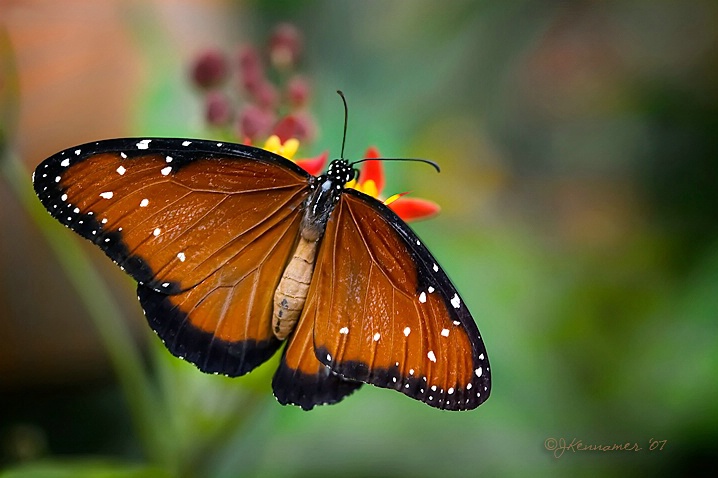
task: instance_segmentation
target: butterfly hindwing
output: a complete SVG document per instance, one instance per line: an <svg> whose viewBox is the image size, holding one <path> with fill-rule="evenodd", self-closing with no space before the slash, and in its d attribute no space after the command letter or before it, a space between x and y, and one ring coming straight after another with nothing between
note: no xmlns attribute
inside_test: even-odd
<svg viewBox="0 0 718 478"><path fill-rule="evenodd" d="M453 285L430 253L413 232L389 209L374 199L352 190L346 190L329 220L318 257L309 297L315 304L305 309L303 319L313 322L316 357L334 372L348 379L363 381L380 387L391 388L438 408L458 410L475 408L486 400L490 391L490 370L485 349L474 321Z"/></svg>
<svg viewBox="0 0 718 478"><path fill-rule="evenodd" d="M296 328L290 337L283 353L279 368L275 373L272 384L275 397L283 405L289 404L301 406L305 410L310 410L316 405L332 404L338 402L358 389L363 384L357 381L347 380L333 373L330 368L317 360L314 350L313 335L313 322L306 320L300 320ZM305 307L312 308L313 304L307 303Z"/></svg>
<svg viewBox="0 0 718 478"><path fill-rule="evenodd" d="M299 216L295 214L284 218L265 234L260 236L227 262L218 271L188 290L173 295L169 295L138 285L138 296L150 325L173 354L195 364L202 370L209 373L220 373L231 376L243 375L271 357L281 344L271 331L272 300L281 272L292 250L299 226Z"/></svg>

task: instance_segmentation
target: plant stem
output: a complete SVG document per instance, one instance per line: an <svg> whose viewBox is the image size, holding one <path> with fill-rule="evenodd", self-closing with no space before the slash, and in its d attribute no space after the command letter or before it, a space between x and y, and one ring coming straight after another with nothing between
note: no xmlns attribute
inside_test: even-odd
<svg viewBox="0 0 718 478"><path fill-rule="evenodd" d="M153 387L148 377L138 348L115 301L106 284L77 240L69 234L59 233L59 226L42 207L31 187L30 176L24 165L16 155L6 152L0 159L0 172L26 212L33 220L44 237L88 312L98 332L122 388L135 427L148 458L153 462L172 470L174 460L163 430L162 406L159 402L159 395Z"/></svg>

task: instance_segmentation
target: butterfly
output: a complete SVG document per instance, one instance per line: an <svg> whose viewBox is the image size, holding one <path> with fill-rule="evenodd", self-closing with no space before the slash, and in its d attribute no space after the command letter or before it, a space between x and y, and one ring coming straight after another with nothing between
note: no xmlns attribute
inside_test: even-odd
<svg viewBox="0 0 718 478"><path fill-rule="evenodd" d="M253 146L193 139L127 138L92 142L64 150L43 161L33 173L34 190L52 217L95 244L137 282L137 295L149 324L172 354L196 365L203 372L239 377L266 361L286 342L271 385L279 403L296 405L308 410L317 405L337 403L366 383L395 390L441 410L473 410L488 398L491 384L488 356L474 319L444 271L415 233L384 203L346 186L359 173L345 158L332 161L326 173L315 177L285 158Z"/></svg>

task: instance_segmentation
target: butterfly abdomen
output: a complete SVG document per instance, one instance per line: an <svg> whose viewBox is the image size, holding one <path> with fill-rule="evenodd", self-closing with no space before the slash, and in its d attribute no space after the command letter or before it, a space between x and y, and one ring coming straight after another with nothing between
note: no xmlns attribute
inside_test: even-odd
<svg viewBox="0 0 718 478"><path fill-rule="evenodd" d="M318 241L308 239L301 235L293 255L283 274L274 296L274 306L272 324L272 329L277 339L284 340L292 332L304 306L311 281L315 263Z"/></svg>

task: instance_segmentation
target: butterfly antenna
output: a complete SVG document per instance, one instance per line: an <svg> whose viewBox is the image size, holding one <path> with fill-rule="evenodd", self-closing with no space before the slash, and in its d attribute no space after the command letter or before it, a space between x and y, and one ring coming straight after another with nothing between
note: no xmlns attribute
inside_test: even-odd
<svg viewBox="0 0 718 478"><path fill-rule="evenodd" d="M419 158L366 158L350 163L351 167L356 164L368 161L397 161L418 162L428 164L432 166L438 172L440 172L440 166L435 162L430 160Z"/></svg>
<svg viewBox="0 0 718 478"><path fill-rule="evenodd" d="M344 159L344 153L346 137L347 132L348 116L348 108L345 96L341 90L337 90L337 94L338 93L342 99L344 106L344 124L342 141L341 152L340 158Z"/></svg>

